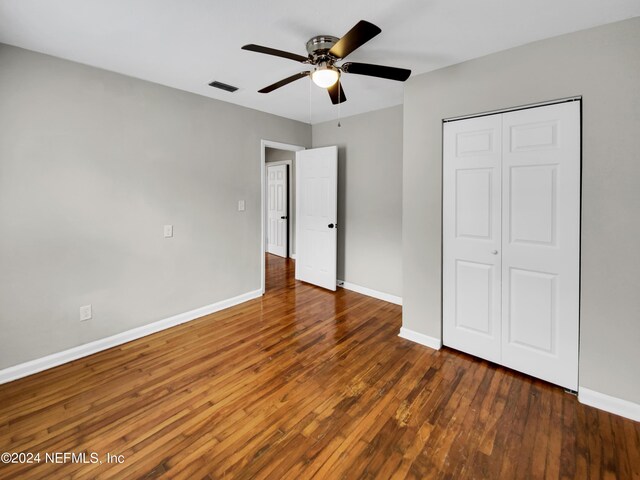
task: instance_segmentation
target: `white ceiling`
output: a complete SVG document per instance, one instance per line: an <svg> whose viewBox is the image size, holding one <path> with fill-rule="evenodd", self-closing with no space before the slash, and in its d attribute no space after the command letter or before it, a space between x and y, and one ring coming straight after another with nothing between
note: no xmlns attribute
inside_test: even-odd
<svg viewBox="0 0 640 480"><path fill-rule="evenodd" d="M10 44L309 123L336 119L339 107L331 105L327 94L305 78L269 94L258 94L257 90L306 68L294 61L240 50L241 45L253 43L305 55L305 42L319 33L341 37L361 18L381 27L382 33L349 56L349 60L409 68L415 75L530 42L640 15L640 0L326 0L320 1L292 0L0 0L0 42ZM343 85L348 101L340 107L342 117L403 103L403 83L361 76L344 74ZM236 93L227 93L207 86L213 79L240 87Z"/></svg>

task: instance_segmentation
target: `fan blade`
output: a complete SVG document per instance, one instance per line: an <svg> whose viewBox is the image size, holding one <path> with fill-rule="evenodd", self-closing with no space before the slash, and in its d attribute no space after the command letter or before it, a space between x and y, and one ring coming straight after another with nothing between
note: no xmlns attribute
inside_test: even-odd
<svg viewBox="0 0 640 480"><path fill-rule="evenodd" d="M364 75L399 81L406 81L411 74L411 70L393 67L362 63L348 62L339 67L345 72L355 74Z"/></svg>
<svg viewBox="0 0 640 480"><path fill-rule="evenodd" d="M327 88L331 100L334 105L346 102L347 99L345 93L344 95L344 90L341 85L340 80L338 80L335 84Z"/></svg>
<svg viewBox="0 0 640 480"><path fill-rule="evenodd" d="M308 57L306 57L284 51L262 46L253 44L249 44L242 47L243 50L246 50L275 56L289 59L303 63L308 61Z"/></svg>
<svg viewBox="0 0 640 480"><path fill-rule="evenodd" d="M337 58L342 59L380 33L381 33L381 29L375 25L367 21L361 20L334 45L329 51L329 53Z"/></svg>
<svg viewBox="0 0 640 480"><path fill-rule="evenodd" d="M262 89L257 92L262 93L268 93L279 88L299 79L306 77L311 73L307 71L305 71L293 75L277 82Z"/></svg>

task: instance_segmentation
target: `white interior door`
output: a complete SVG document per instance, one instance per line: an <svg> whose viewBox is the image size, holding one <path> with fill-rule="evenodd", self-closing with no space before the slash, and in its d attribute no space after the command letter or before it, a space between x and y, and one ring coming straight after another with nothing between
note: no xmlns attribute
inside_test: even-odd
<svg viewBox="0 0 640 480"><path fill-rule="evenodd" d="M577 391L578 369L580 207L580 106L578 101L512 112L503 114L503 152L502 173L503 209L502 214L503 276L502 297L503 321L502 363L507 366Z"/></svg>
<svg viewBox="0 0 640 480"><path fill-rule="evenodd" d="M447 345L577 391L578 373L580 199L580 105L577 101L445 123L443 145L443 341Z"/></svg>
<svg viewBox="0 0 640 480"><path fill-rule="evenodd" d="M337 249L337 146L303 150L296 152L296 262L295 275L296 279L311 283L335 291L336 287Z"/></svg>
<svg viewBox="0 0 640 480"><path fill-rule="evenodd" d="M287 258L288 250L288 165L267 166L267 252Z"/></svg>
<svg viewBox="0 0 640 480"><path fill-rule="evenodd" d="M443 340L446 345L495 362L500 362L501 322L500 280L501 274L500 237L500 220L501 132L501 117L497 115L446 123L444 127L443 166Z"/></svg>

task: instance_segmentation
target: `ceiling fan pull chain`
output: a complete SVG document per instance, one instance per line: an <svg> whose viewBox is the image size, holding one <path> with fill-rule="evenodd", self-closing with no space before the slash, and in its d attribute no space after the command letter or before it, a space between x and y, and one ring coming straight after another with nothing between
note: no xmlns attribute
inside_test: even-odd
<svg viewBox="0 0 640 480"><path fill-rule="evenodd" d="M311 106L312 98L311 100L312 92L312 81L310 77L308 82L309 86L309 124L312 125L311 116L311 112L312 108Z"/></svg>
<svg viewBox="0 0 640 480"><path fill-rule="evenodd" d="M340 101L341 97L341 82L339 82L338 85L338 123L337 125L339 129L341 126L341 121L340 123L341 115L341 104L342 102Z"/></svg>

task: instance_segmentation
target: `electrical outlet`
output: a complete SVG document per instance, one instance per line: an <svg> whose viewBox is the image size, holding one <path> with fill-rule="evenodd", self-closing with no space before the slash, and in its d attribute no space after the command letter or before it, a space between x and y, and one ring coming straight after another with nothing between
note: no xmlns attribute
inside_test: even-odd
<svg viewBox="0 0 640 480"><path fill-rule="evenodd" d="M173 226L171 225L164 225L164 236L165 238L169 238L173 236Z"/></svg>
<svg viewBox="0 0 640 480"><path fill-rule="evenodd" d="M245 201L243 200L239 200L238 203L238 211L245 211Z"/></svg>
<svg viewBox="0 0 640 480"><path fill-rule="evenodd" d="M90 303L89 305L81 306L80 309L80 321L84 321L89 320L92 318L92 306Z"/></svg>

